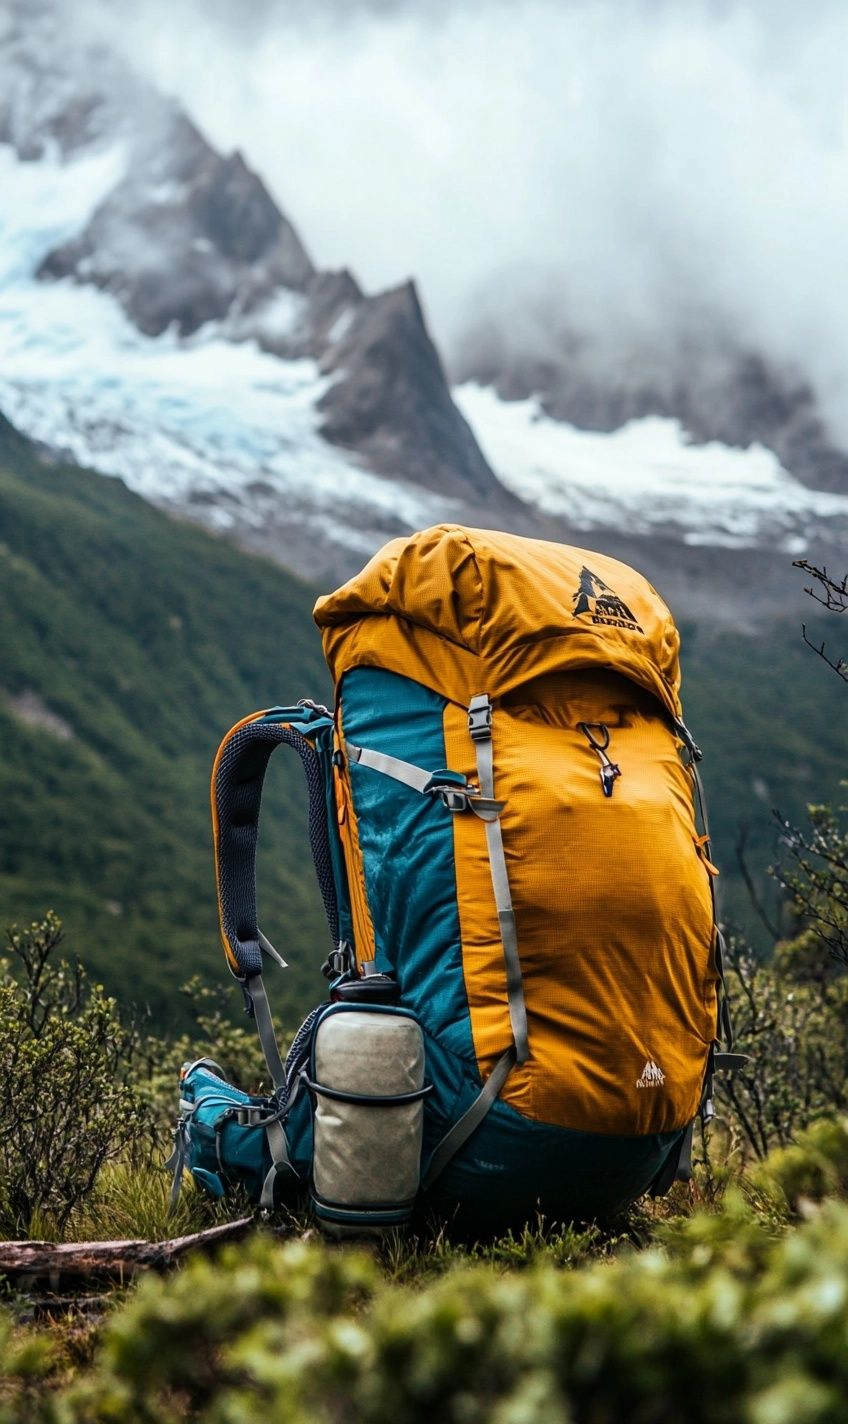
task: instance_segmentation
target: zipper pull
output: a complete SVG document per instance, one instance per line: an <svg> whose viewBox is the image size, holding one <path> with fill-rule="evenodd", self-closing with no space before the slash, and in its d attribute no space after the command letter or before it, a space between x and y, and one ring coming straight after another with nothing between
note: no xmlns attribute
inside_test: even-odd
<svg viewBox="0 0 848 1424"><path fill-rule="evenodd" d="M612 797L615 780L622 774L619 766L611 760L607 753L610 742L610 733L607 724L579 722L577 727L585 736L591 748L598 756L601 763L599 774L603 795L608 798ZM594 736L593 731L601 732L600 739Z"/></svg>

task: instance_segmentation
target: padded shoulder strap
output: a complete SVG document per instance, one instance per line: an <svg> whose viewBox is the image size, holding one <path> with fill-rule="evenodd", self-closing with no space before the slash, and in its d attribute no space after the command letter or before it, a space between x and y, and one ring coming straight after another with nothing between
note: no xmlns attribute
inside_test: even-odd
<svg viewBox="0 0 848 1424"><path fill-rule="evenodd" d="M293 747L300 757L306 777L309 796L309 839L334 949L339 939L338 907L330 851L326 798L319 758L312 740L315 734L333 725L327 710L300 706L255 713L234 726L221 743L213 767L211 793L219 915L222 940L229 967L242 982L261 973L263 952L274 953L258 926L256 888L256 856L261 798L267 766L272 753L281 743Z"/></svg>

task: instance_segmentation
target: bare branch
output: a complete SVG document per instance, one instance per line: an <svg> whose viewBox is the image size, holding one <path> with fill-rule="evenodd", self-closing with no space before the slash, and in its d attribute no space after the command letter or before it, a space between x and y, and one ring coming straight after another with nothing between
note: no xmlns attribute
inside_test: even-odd
<svg viewBox="0 0 848 1424"><path fill-rule="evenodd" d="M840 581L832 578L824 567L820 569L806 560L795 560L793 565L810 575L820 586L821 591L816 591L812 586L806 587L804 591L829 611L844 612L848 609L848 573Z"/></svg>
<svg viewBox="0 0 848 1424"><path fill-rule="evenodd" d="M819 644L814 643L807 635L806 624L802 624L802 631L804 642L830 667L845 681L848 681L848 662L839 656L835 662L826 654L826 645L824 641Z"/></svg>
<svg viewBox="0 0 848 1424"><path fill-rule="evenodd" d="M223 1242L241 1237L256 1228L255 1218L246 1217L185 1236L162 1242L131 1240L61 1244L34 1240L0 1242L0 1274L13 1278L22 1278L29 1284L38 1279L47 1279L58 1284L60 1279L73 1280L102 1278L124 1281L142 1269L162 1270L170 1266L189 1251L214 1249Z"/></svg>

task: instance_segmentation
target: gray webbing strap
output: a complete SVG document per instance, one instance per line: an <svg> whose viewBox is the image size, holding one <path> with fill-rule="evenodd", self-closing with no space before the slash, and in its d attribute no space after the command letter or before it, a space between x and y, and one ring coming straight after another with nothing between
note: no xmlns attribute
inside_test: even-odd
<svg viewBox="0 0 848 1424"><path fill-rule="evenodd" d="M695 762L691 762L690 769L695 789L698 809L706 840L704 847L708 857L711 858L711 840L707 810L705 791L700 773Z"/></svg>
<svg viewBox="0 0 848 1424"><path fill-rule="evenodd" d="M725 946L723 934L720 928L716 924L715 929L716 938L715 951L715 964L720 986L720 1000L718 1026L721 1032L721 1036L727 1050L733 1050L735 1040L725 974Z"/></svg>
<svg viewBox="0 0 848 1424"><path fill-rule="evenodd" d="M437 1144L421 1182L421 1187L424 1191L431 1186L454 1156L484 1119L498 1096L516 1060L516 1049L511 1046L498 1061L478 1095L467 1110Z"/></svg>
<svg viewBox="0 0 848 1424"><path fill-rule="evenodd" d="M432 781L432 773L401 759L352 744L348 742L346 746L347 755L351 761L382 773L420 792L424 792Z"/></svg>
<svg viewBox="0 0 848 1424"><path fill-rule="evenodd" d="M288 1145L284 1130L278 1120L271 1120L264 1124L272 1161L272 1165L264 1180L259 1205L261 1210L272 1210L274 1205L274 1188L277 1176L285 1170L297 1176L289 1156Z"/></svg>
<svg viewBox="0 0 848 1424"><path fill-rule="evenodd" d="M479 794L477 788L438 779L438 773L433 773L401 759L350 743L346 743L346 749L351 762L376 771L404 784L422 794L431 793L437 796L452 813L471 809L480 819L487 820L500 814L504 804Z"/></svg>
<svg viewBox="0 0 848 1424"><path fill-rule="evenodd" d="M721 1036L728 1050L733 1049L734 1039L724 964L724 938L718 923L718 907L714 875L708 872L709 886L712 906L716 940L715 951L715 964L720 986L718 1027ZM705 793L703 783L694 757L689 766L692 775L700 818L706 840L703 848L708 860L712 861L712 849Z"/></svg>
<svg viewBox="0 0 848 1424"><path fill-rule="evenodd" d="M258 1034L265 1059L275 1090L285 1085L285 1070L278 1046L267 996L261 974L246 978L244 986L252 1004Z"/></svg>
<svg viewBox="0 0 848 1424"><path fill-rule="evenodd" d="M718 922L718 906L716 888L713 874L708 874L709 884L715 930L715 964L720 986L717 1030L719 1037L723 1039L728 1049L733 1049L734 1039L724 964L724 938ZM704 755L681 719L674 719L674 729L689 751L690 759L688 766L692 776L697 806L705 838L703 848L708 860L712 861L712 848L705 792L698 766Z"/></svg>
<svg viewBox="0 0 848 1424"><path fill-rule="evenodd" d="M185 1136L185 1124L182 1117L176 1127L174 1151L163 1165L164 1169L172 1171L172 1178L167 1211L168 1216L174 1215L181 1192L183 1174L186 1166L188 1157Z"/></svg>
<svg viewBox="0 0 848 1424"><path fill-rule="evenodd" d="M675 1180L689 1182L693 1175L693 1142L695 1121L693 1120L688 1126L682 1140L675 1175Z"/></svg>
<svg viewBox="0 0 848 1424"><path fill-rule="evenodd" d="M496 817L485 821L490 870L505 961L508 1004L517 1062L523 1064L529 1055L527 1015L524 997L515 918L511 897L500 820ZM491 703L486 693L473 697L469 705L469 731L475 743L480 794L488 800L494 799L494 783Z"/></svg>
<svg viewBox="0 0 848 1424"><path fill-rule="evenodd" d="M263 933L257 926L257 937L262 953L273 959L280 968L285 969L289 967L287 963Z"/></svg>

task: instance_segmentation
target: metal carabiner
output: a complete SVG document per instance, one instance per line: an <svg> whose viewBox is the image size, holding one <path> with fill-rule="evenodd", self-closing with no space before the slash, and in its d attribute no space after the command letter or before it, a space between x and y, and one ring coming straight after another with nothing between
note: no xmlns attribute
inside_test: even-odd
<svg viewBox="0 0 848 1424"><path fill-rule="evenodd" d="M610 743L610 731L605 723L595 723L579 722L577 726L587 739L590 747L598 756L601 764L599 774L603 793L606 798L612 797L615 780L622 775L621 768L611 760L607 753ZM604 740L595 739L592 729L599 729Z"/></svg>

